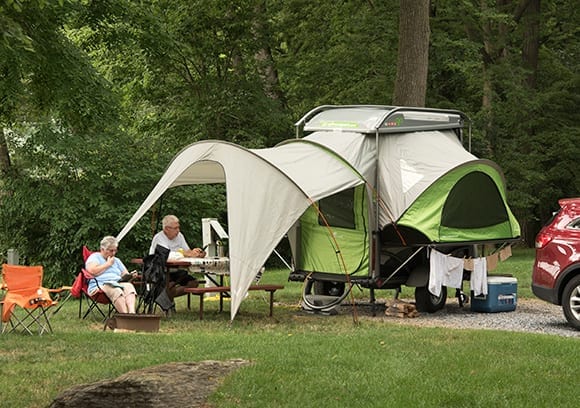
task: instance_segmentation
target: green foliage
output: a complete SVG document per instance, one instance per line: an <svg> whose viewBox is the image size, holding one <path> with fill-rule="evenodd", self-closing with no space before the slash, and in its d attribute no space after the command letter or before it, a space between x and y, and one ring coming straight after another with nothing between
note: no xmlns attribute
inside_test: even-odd
<svg viewBox="0 0 580 408"><path fill-rule="evenodd" d="M275 53L281 72L281 80L295 117L299 117L316 106L326 104L386 104L392 91L396 67L396 55L398 27L397 22L398 1L372 2L337 2L327 0L315 3L302 0L291 0L283 7L279 7L274 23L278 33L279 42Z"/></svg>

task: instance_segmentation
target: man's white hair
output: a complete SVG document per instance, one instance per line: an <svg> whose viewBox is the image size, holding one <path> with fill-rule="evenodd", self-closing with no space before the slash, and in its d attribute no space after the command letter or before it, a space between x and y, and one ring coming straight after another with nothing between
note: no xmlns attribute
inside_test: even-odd
<svg viewBox="0 0 580 408"><path fill-rule="evenodd" d="M162 220L162 227L164 228L170 225L170 224L179 223L179 218L174 215L166 215Z"/></svg>

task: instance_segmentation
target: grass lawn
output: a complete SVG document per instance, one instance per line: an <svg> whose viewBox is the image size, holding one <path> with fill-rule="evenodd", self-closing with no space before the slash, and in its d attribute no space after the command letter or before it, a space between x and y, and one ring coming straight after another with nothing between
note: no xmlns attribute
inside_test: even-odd
<svg viewBox="0 0 580 408"><path fill-rule="evenodd" d="M217 407L352 407L356 406L461 407L507 406L514 407L577 407L578 378L577 373L578 339L544 335L481 330L458 330L438 328L421 328L364 319L355 325L351 315L323 316L305 314L299 308L301 283L287 282L287 271L267 271L262 280L267 283L282 283L287 287L277 293L273 319L268 317L268 299L266 294L253 292L242 303L240 311L233 323L229 323L229 313L217 313L217 302L207 301L204 321L197 320L197 298L192 299L192 311L187 311L185 298L179 298L178 313L170 319L162 319L160 333L117 333L102 330L102 324L93 320L78 320L78 301L68 302L53 319L54 335L32 336L9 334L0 336L0 407L46 407L58 393L74 385L116 377L131 370L164 363L241 358L253 362L230 375L209 401ZM533 250L515 251L513 257L501 264L497 273L510 273L517 277L519 297L532 297L529 287ZM357 297L364 297L365 293L357 290Z"/></svg>

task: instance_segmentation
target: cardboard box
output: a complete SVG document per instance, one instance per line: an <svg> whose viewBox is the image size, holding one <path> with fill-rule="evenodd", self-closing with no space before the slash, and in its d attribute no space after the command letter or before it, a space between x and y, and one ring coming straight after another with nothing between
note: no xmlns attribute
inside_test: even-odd
<svg viewBox="0 0 580 408"><path fill-rule="evenodd" d="M115 330L124 331L158 332L159 330L161 316L146 314L124 314L118 313L114 315L115 321Z"/></svg>
<svg viewBox="0 0 580 408"><path fill-rule="evenodd" d="M515 311L517 304L517 279L512 277L496 276L490 276L487 278L488 286L488 294L485 296L474 296L472 291L471 298L471 310L477 312L485 312L489 313L498 312Z"/></svg>

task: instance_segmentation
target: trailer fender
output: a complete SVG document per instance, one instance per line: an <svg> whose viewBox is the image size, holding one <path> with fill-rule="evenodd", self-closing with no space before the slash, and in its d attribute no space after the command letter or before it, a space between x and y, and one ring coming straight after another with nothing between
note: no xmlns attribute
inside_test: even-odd
<svg viewBox="0 0 580 408"><path fill-rule="evenodd" d="M409 277L406 282L406 286L413 287L423 287L428 285L429 275L429 267L426 265L418 265L411 271Z"/></svg>

